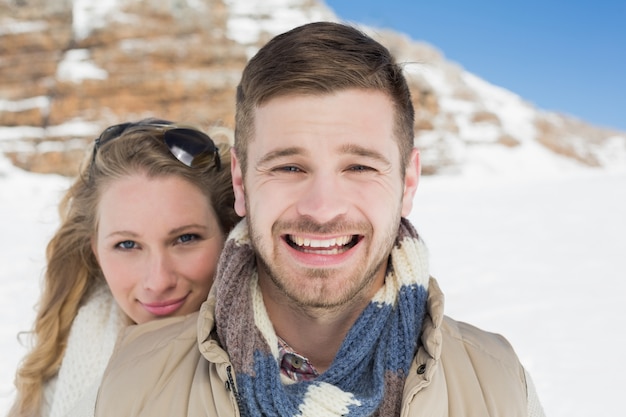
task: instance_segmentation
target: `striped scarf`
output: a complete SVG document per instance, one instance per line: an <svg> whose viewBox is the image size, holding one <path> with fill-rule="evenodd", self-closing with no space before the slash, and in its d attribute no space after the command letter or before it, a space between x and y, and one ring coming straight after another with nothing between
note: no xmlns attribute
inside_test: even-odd
<svg viewBox="0 0 626 417"><path fill-rule="evenodd" d="M236 374L237 388L235 392L241 415L246 417L273 416L329 417L334 416L386 416L399 415L404 382L418 345L422 321L425 312L429 274L426 248L409 221L402 219L391 255L384 286L376 294L349 331L329 369L313 380L287 383L281 379L278 361L278 340L264 305L257 281L255 255L249 239L247 223L244 219L230 234L224 249L222 263L215 282L217 294L216 317L218 337L229 355Z"/></svg>

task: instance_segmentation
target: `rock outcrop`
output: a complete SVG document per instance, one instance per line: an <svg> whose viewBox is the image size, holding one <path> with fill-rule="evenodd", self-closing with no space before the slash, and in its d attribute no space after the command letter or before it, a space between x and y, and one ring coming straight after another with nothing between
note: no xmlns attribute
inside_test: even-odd
<svg viewBox="0 0 626 417"><path fill-rule="evenodd" d="M94 2L82 0L0 0L0 149L17 165L27 170L74 175L85 152L94 138L104 127L117 122L155 116L198 125L208 130L214 126L233 129L235 89L245 62L271 36L307 21L337 19L330 9L317 0L285 0L280 9L240 0L217 0L175 1L141 0ZM597 128L565 116L542 112L513 94L474 77L458 65L447 61L434 47L394 32L364 28L389 47L406 67L416 108L416 143L421 147L425 174L453 168L463 162L469 148L483 146L519 147L531 141L555 153L589 166L602 166L613 162L616 151L621 159L626 151L626 135Z"/></svg>

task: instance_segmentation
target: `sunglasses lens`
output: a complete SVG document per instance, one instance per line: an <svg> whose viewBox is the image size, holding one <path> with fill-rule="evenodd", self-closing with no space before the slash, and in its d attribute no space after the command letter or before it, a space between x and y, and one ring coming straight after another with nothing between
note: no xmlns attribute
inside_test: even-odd
<svg viewBox="0 0 626 417"><path fill-rule="evenodd" d="M211 155L215 160L217 168L220 169L220 165L219 154L213 141L206 135L194 130L182 128L175 128L164 132L164 139L172 154L181 162L190 167L197 166L206 160L206 156Z"/></svg>
<svg viewBox="0 0 626 417"><path fill-rule="evenodd" d="M175 127L169 128L167 124L147 124L124 123L108 127L96 140L93 151L92 165L96 158L97 150L106 143L122 135L129 126L134 126L139 127L145 126L162 129L164 140L170 151L180 162L190 167L195 167L205 164L209 159L213 160L217 170L221 170L221 162L218 149L211 138L207 135L196 130L185 128L179 128Z"/></svg>
<svg viewBox="0 0 626 417"><path fill-rule="evenodd" d="M118 124L118 125L111 126L104 130L100 136L96 140L96 147L102 146L111 140L116 138L120 136L126 129L126 128L132 124L127 122L127 123Z"/></svg>

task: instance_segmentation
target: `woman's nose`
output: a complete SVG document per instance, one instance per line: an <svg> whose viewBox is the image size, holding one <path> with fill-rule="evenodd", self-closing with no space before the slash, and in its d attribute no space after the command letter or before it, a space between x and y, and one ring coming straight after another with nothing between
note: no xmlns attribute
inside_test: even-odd
<svg viewBox="0 0 626 417"><path fill-rule="evenodd" d="M176 286L176 275L172 267L172 263L170 257L165 253L153 253L149 258L146 273L144 279L144 288L157 293L165 291Z"/></svg>

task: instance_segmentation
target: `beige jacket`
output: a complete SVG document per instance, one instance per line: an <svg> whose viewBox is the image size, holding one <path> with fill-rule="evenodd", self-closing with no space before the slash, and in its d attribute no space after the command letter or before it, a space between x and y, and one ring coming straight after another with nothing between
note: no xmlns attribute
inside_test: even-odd
<svg viewBox="0 0 626 417"><path fill-rule="evenodd" d="M239 416L236 398L232 391L236 389L235 375L228 356L215 339L214 326L214 312L215 300L213 291L199 313L181 318L174 318L130 327L120 339L103 379L96 405L96 416L144 416L149 417L168 416ZM472 416L489 417L544 416L531 384L527 390L526 375L513 350L503 337L483 331L464 323L457 322L443 315L443 296L435 280L431 279L429 286L428 313L424 323L421 346L413 362L405 384L401 416L445 416L449 417Z"/></svg>

